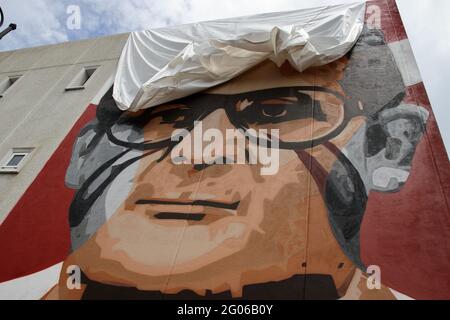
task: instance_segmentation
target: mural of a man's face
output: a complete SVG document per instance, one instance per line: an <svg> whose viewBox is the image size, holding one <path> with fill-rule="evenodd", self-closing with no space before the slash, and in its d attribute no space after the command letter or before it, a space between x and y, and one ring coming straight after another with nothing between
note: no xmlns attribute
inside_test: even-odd
<svg viewBox="0 0 450 320"><path fill-rule="evenodd" d="M202 295L208 290L214 293L229 291L236 297L242 296L244 286L285 280L297 275L330 275L337 289L343 288L354 270L354 265L363 266L359 256L359 229L370 190L395 192L406 182L415 148L421 137L427 114L421 107L400 105L404 87L386 46L373 40L371 34L359 45L377 48L376 59L370 59L370 50L364 47L364 59L358 59L358 46L350 60L345 57L331 64L298 73L286 63L281 69L271 62L263 63L230 82L205 92L161 106L136 113L120 113L115 107L109 92L101 102L97 118L80 133L66 178L67 185L79 190L72 204L70 216L73 255L87 277L103 283L174 293L187 289ZM189 143L187 139L175 143L169 140L174 129L193 130L195 121L201 120L203 131L211 128L219 130L225 136L228 129L279 129L279 171L273 175L261 175L261 164L194 164L191 158L191 164L175 164L169 153L174 147ZM357 67L371 69L375 78L365 85L352 85L357 77L349 78ZM375 65L377 59L394 70L380 79ZM367 86L385 91L383 96L374 98ZM221 159L234 157L236 153L216 154Z"/></svg>

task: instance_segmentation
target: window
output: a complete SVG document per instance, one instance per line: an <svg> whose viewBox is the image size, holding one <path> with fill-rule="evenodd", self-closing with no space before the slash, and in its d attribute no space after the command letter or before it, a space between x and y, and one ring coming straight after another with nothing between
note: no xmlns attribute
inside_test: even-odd
<svg viewBox="0 0 450 320"><path fill-rule="evenodd" d="M0 83L0 98L4 96L11 87L20 79L21 75L17 75L15 76L10 76L6 79Z"/></svg>
<svg viewBox="0 0 450 320"><path fill-rule="evenodd" d="M19 173L29 158L34 149L35 148L14 148L3 158L0 164L0 173Z"/></svg>
<svg viewBox="0 0 450 320"><path fill-rule="evenodd" d="M67 91L80 90L84 89L88 81L92 76L95 72L97 70L98 66L94 66L90 67L86 67L81 70L75 77L72 81L65 89Z"/></svg>

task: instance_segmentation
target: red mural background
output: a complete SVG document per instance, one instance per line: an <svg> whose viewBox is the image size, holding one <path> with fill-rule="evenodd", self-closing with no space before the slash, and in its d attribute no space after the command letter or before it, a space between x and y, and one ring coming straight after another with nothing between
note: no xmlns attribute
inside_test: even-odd
<svg viewBox="0 0 450 320"><path fill-rule="evenodd" d="M43 168L0 227L0 281L2 282L36 272L62 261L68 255L70 246L70 236L68 218L68 210L75 190L65 187L65 174L70 161L73 145L81 128L95 117L96 105L89 105Z"/></svg>

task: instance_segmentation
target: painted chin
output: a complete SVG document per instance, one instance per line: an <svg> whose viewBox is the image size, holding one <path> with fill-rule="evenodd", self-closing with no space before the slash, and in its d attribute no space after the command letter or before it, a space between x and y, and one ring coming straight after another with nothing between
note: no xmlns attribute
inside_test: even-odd
<svg viewBox="0 0 450 320"><path fill-rule="evenodd" d="M215 216L211 218L193 222L185 219L163 219L154 217L162 212L147 209L138 215L136 211L130 212L125 211L114 217L108 224L107 233L96 240L101 242L108 241L109 245L104 242L102 255L114 261L120 262L129 271L150 276L165 276L169 274L178 274L192 272L233 254L245 248L252 229L244 217L235 215L230 215L218 218ZM212 216L212 214L205 214L205 217Z"/></svg>

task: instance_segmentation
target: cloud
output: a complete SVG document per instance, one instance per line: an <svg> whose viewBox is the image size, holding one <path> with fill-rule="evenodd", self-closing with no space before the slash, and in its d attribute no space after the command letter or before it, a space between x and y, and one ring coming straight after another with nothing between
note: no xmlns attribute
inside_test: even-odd
<svg viewBox="0 0 450 320"><path fill-rule="evenodd" d="M223 1L199 0L166 0L162 1L152 0L99 0L95 1L85 0L20 0L5 0L2 5L9 23L13 21L18 24L18 29L7 36L0 43L0 50L8 50L45 44L51 44L64 41L82 39L105 35L172 25L260 13L278 11L292 10L301 8L347 2L355 2L355 0L312 0L300 2L296 0L231 0ZM81 12L81 28L77 30L69 30L65 24L68 17L66 10L69 5L79 5Z"/></svg>
<svg viewBox="0 0 450 320"><path fill-rule="evenodd" d="M8 50L20 48L67 41L68 38L58 18L65 10L62 5L55 1L50 11L48 1L42 0L25 1L9 0L5 0L1 5L5 15L5 23L4 27L11 23L17 23L18 29L5 36L0 42L0 50Z"/></svg>

